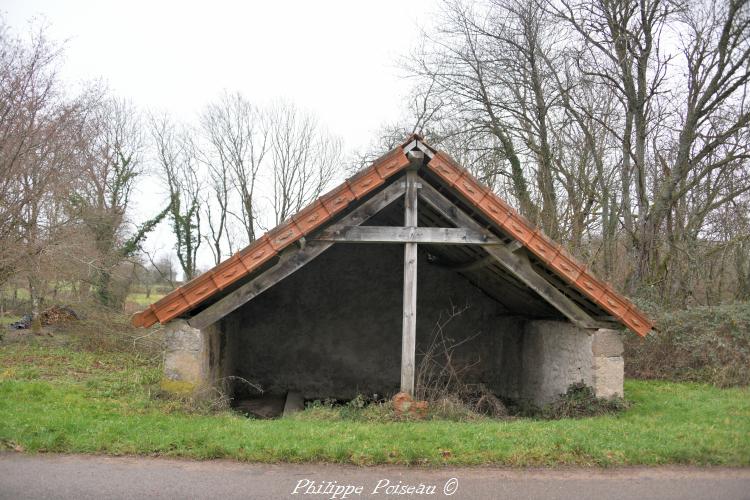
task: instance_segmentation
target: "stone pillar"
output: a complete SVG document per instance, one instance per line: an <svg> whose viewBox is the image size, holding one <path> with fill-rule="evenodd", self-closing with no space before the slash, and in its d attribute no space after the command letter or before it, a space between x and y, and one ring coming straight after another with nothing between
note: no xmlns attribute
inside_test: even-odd
<svg viewBox="0 0 750 500"><path fill-rule="evenodd" d="M165 342L164 375L160 386L165 391L177 394L191 394L216 383L220 376L220 363L221 331L219 325L212 325L202 331L191 327L185 320L176 319L169 322L165 328Z"/></svg>
<svg viewBox="0 0 750 500"><path fill-rule="evenodd" d="M566 392L570 385L582 382L592 388L597 397L623 396L623 376L622 343L619 332L612 330L589 330L580 328L568 322L540 320L526 322L522 350L522 368L520 396L537 404L550 403Z"/></svg>
<svg viewBox="0 0 750 500"><path fill-rule="evenodd" d="M624 367L622 333L616 330L600 329L593 333L592 351L593 359L593 386L596 396L606 398L615 396L623 397Z"/></svg>

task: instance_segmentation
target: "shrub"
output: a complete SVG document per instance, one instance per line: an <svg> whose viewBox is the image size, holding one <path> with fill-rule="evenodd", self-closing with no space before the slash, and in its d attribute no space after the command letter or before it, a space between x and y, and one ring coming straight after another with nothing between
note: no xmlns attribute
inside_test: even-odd
<svg viewBox="0 0 750 500"><path fill-rule="evenodd" d="M643 339L630 335L625 336L625 364L626 376L649 379L668 379L678 381L692 381L710 383L719 387L742 386L750 384L750 302L710 307L699 307L657 315L657 332Z"/></svg>
<svg viewBox="0 0 750 500"><path fill-rule="evenodd" d="M78 304L75 310L79 318L75 321L68 321L57 326L57 331L66 335L81 348L90 351L138 352L150 356L160 357L163 344L163 337L160 331L153 329L138 329L132 326L127 315L117 310L96 304Z"/></svg>
<svg viewBox="0 0 750 500"><path fill-rule="evenodd" d="M558 399L551 403L540 407L526 401L519 401L509 404L509 410L514 416L553 420L567 418L579 418L618 413L627 409L630 405L626 400L617 397L609 398L596 398L592 388L581 382L569 386L565 394L560 395Z"/></svg>

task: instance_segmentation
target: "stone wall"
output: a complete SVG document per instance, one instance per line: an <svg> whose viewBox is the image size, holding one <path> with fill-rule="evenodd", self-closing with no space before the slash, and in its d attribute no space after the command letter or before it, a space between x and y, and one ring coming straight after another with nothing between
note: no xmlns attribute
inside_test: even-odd
<svg viewBox="0 0 750 500"><path fill-rule="evenodd" d="M614 330L600 329L593 334L592 348L593 360L593 387L597 396L606 398L616 396L623 397L624 367L622 333Z"/></svg>
<svg viewBox="0 0 750 500"><path fill-rule="evenodd" d="M191 393L198 394L203 389L219 385L220 381L229 374L230 366L224 362L225 346L226 338L223 333L222 324L217 323L201 331L191 327L184 319L177 319L168 323L165 328L164 376L161 385L164 390L175 393ZM211 391L202 391L207 393Z"/></svg>
<svg viewBox="0 0 750 500"><path fill-rule="evenodd" d="M585 330L566 322L537 320L531 320L526 323L522 349L522 376L520 396L540 404L549 403L564 393L570 385L581 382L591 387L598 397L623 396L623 374L622 343L619 332L612 330Z"/></svg>

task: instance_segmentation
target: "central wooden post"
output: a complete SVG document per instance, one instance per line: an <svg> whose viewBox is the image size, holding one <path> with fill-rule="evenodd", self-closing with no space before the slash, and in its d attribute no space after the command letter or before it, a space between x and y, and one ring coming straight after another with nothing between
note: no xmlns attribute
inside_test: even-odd
<svg viewBox="0 0 750 500"><path fill-rule="evenodd" d="M401 391L414 396L415 375L416 323L417 293L417 243L409 242L404 245L403 323L402 328ZM417 187L418 176L416 168L410 168L406 174L405 211L405 227L417 227L418 223L417 216L417 202L418 198Z"/></svg>

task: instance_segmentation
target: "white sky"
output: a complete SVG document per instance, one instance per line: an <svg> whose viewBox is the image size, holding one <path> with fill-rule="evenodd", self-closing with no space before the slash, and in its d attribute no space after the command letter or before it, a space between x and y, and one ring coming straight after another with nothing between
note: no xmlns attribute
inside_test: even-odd
<svg viewBox="0 0 750 500"><path fill-rule="evenodd" d="M314 113L332 133L343 138L346 151L367 147L381 123L395 121L403 114L403 97L411 83L404 80L396 61L417 44L418 28L435 9L433 0L323 1L164 1L4 0L0 9L15 32L24 35L32 18L46 20L51 38L66 42L62 78L73 84L101 77L116 95L129 98L144 109L165 109L180 119L191 121L199 110L224 89L241 91L251 101L261 104L275 98L285 98ZM144 185L141 202L136 208L136 220L151 212L153 193ZM208 264L204 255L200 264Z"/></svg>

